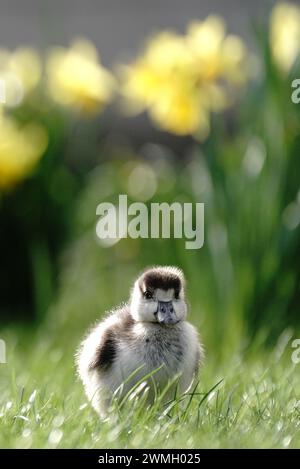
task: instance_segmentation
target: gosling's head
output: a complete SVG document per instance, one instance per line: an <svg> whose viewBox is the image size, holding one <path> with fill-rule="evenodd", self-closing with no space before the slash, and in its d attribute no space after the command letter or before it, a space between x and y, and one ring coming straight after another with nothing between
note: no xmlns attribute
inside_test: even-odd
<svg viewBox="0 0 300 469"><path fill-rule="evenodd" d="M157 323L170 326L174 325L181 321L185 320L187 313L187 307L184 296L185 281L184 276L181 270L175 267L155 267L145 271L135 282L131 297L131 305L130 310L135 321Z"/></svg>

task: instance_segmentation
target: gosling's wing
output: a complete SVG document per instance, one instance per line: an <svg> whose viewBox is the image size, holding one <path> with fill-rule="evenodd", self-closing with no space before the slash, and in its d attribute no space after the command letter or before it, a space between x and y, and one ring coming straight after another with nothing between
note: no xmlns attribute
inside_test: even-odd
<svg viewBox="0 0 300 469"><path fill-rule="evenodd" d="M132 325L133 321L129 313L128 305L125 305L112 312L89 333L87 337L82 343L77 356L77 366L80 377L96 369L105 371L110 368L116 356L119 342L122 336L126 334Z"/></svg>
<svg viewBox="0 0 300 469"><path fill-rule="evenodd" d="M112 315L94 327L88 334L81 344L77 353L76 356L77 371L82 380L85 381L89 375L90 371L95 370L98 366L106 368L113 357L114 351L113 338L111 334L111 329L116 320L116 318Z"/></svg>
<svg viewBox="0 0 300 469"><path fill-rule="evenodd" d="M90 364L89 369L91 370L97 368L101 370L105 370L109 369L117 355L118 343L121 340L130 338L130 332L134 322L132 316L130 315L128 305L124 305L124 306L115 311L113 315L113 319L108 319L108 326L102 332L102 336L99 344L95 351L95 354Z"/></svg>
<svg viewBox="0 0 300 469"><path fill-rule="evenodd" d="M113 362L116 356L117 350L117 339L114 331L112 327L103 331L102 334L101 339L89 364L89 371L96 369L102 370L104 371L109 369Z"/></svg>

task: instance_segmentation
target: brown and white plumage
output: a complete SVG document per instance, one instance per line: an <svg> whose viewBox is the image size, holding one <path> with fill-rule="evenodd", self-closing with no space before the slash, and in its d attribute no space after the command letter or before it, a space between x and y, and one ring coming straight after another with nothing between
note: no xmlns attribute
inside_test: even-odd
<svg viewBox="0 0 300 469"><path fill-rule="evenodd" d="M87 396L98 413L102 414L107 407L114 393L119 390L121 395L125 395L134 384L153 371L153 376L149 379L148 396L149 400L153 400L154 388L163 389L174 377L178 376L179 389L182 393L189 388L198 369L203 354L196 329L186 321L187 309L185 298L185 282L183 274L180 270L174 267L155 267L144 272L135 282L129 303L113 311L91 331L81 345L77 357L78 373L84 385Z"/></svg>

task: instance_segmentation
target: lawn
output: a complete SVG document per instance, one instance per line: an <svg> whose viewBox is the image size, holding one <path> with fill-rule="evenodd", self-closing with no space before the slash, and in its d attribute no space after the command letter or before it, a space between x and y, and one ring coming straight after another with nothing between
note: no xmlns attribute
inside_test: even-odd
<svg viewBox="0 0 300 469"><path fill-rule="evenodd" d="M47 325L36 331L5 331L4 336L8 342L7 365L1 365L0 427L0 447L11 448L115 448L247 448L252 447L267 448L295 448L300 446L300 386L298 365L292 364L288 335L283 336L274 349L268 352L253 351L246 357L236 354L216 364L213 348L206 347L207 358L200 377L198 386L184 396L178 396L166 406L158 402L146 411L144 404L136 397L131 397L121 410L114 404L106 421L100 421L86 400L81 385L75 376L73 356L80 335L56 329Z"/></svg>

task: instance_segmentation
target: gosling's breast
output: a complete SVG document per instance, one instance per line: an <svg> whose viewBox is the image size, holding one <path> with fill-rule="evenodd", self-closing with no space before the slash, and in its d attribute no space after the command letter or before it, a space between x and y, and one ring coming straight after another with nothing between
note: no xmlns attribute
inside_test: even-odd
<svg viewBox="0 0 300 469"><path fill-rule="evenodd" d="M161 326L156 324L153 326L151 325L145 328L146 330L139 337L138 343L136 348L140 357L142 357L144 362L148 364L150 367L155 368L165 365L167 370L171 373L180 371L180 366L182 362L184 351L182 342L180 338L180 333L174 327L174 330L170 330L171 328Z"/></svg>

